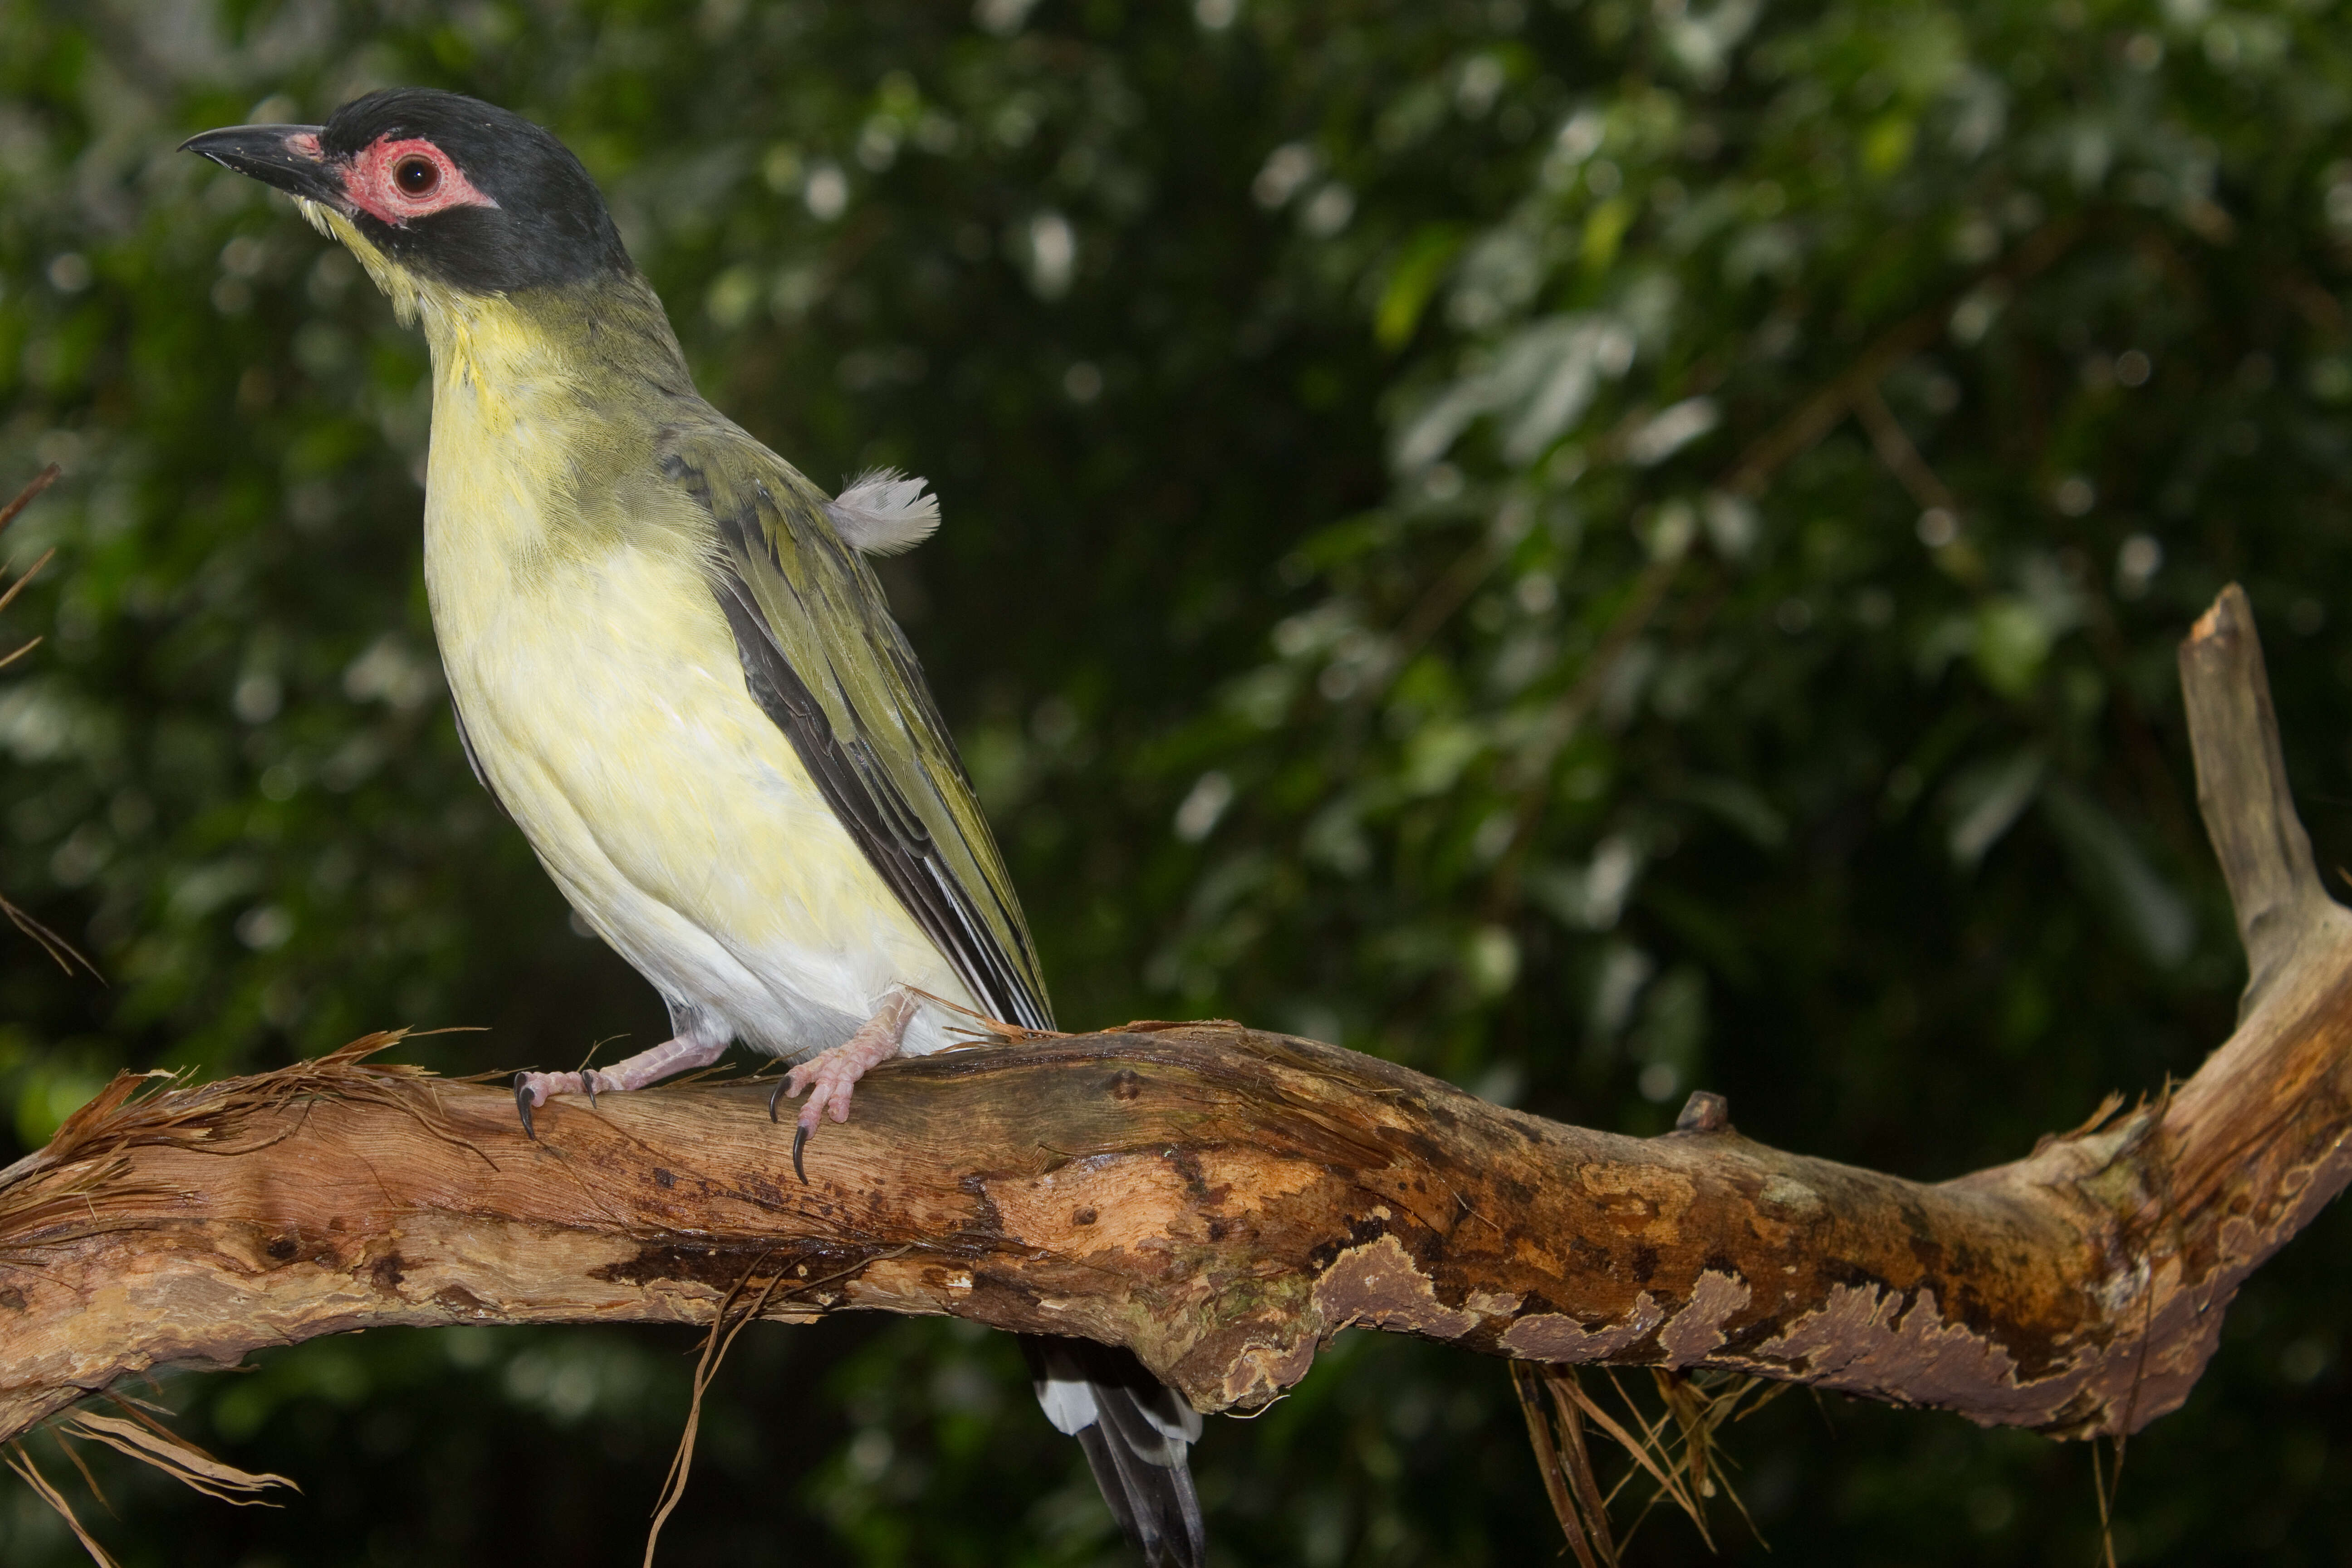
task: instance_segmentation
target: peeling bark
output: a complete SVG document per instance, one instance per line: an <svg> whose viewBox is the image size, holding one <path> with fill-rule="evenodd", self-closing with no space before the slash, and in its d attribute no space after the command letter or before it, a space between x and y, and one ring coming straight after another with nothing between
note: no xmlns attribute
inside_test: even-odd
<svg viewBox="0 0 2352 1568"><path fill-rule="evenodd" d="M1741 1137L1717 1097L1697 1097L1675 1131L1647 1141L1567 1126L1490 1105L1405 1068L1327 1046L1223 1024L1143 1024L889 1063L860 1085L856 1118L816 1137L802 1185L761 1083L710 1083L548 1105L526 1140L505 1091L365 1061L390 1036L272 1074L135 1097L126 1078L0 1179L0 1438L152 1366L229 1366L254 1349L375 1326L503 1321L708 1321L730 1285L777 1279L767 1315L792 1321L851 1308L952 1314L1003 1328L1082 1334L1129 1346L1205 1411L1260 1405L1305 1374L1318 1347L1346 1327L1412 1333L1517 1359L1730 1369L2069 1436L2132 1431L2181 1405L2209 1359L2234 1289L2352 1178L2352 918L2326 897L2290 800L2248 607L2228 590L2181 650L2201 802L2236 907L2252 973L2238 1029L2187 1085L2125 1116L2104 1115L2017 1163L1932 1185L1781 1152Z"/></svg>

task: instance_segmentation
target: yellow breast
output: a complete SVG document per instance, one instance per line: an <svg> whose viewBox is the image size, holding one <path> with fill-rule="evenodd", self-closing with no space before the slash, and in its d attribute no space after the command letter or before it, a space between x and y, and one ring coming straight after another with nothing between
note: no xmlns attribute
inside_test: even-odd
<svg viewBox="0 0 2352 1568"><path fill-rule="evenodd" d="M455 699L486 776L567 896L598 931L668 994L716 1010L759 1046L794 1050L811 1008L860 1019L899 983L965 1002L965 990L831 810L785 736L749 696L737 647L704 569L708 521L651 468L650 431L589 412L575 378L551 363L524 321L498 301L425 312L436 365L425 518L425 570L435 626Z"/></svg>

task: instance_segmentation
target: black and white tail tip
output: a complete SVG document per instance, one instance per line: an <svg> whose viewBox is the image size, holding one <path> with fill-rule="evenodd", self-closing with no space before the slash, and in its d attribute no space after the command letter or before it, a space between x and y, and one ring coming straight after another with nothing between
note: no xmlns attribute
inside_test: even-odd
<svg viewBox="0 0 2352 1568"><path fill-rule="evenodd" d="M1202 1417L1178 1394L1154 1380L1131 1352L1085 1340L1023 1335L1021 1341L1040 1404L1056 1429L1079 1440L1099 1487L1129 1540L1141 1551L1147 1568L1199 1568L1205 1559L1205 1531L1188 1463L1190 1446L1202 1435Z"/></svg>
<svg viewBox="0 0 2352 1568"><path fill-rule="evenodd" d="M935 532L941 518L937 496L923 494L927 481L920 477L909 478L894 469L877 468L853 479L835 499L825 503L826 514L844 541L856 550L870 556L890 556L912 549Z"/></svg>

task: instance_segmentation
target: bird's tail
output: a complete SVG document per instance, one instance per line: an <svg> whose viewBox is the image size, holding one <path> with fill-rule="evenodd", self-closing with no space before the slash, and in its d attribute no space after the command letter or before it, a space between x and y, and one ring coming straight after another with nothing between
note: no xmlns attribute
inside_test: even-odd
<svg viewBox="0 0 2352 1568"><path fill-rule="evenodd" d="M1205 1556L1205 1531L1188 1464L1189 1447L1202 1434L1201 1416L1180 1395L1153 1378L1131 1352L1078 1338L1021 1335L1039 1402L1055 1428L1080 1440L1101 1491L1129 1539L1141 1550L1147 1568L1200 1568Z"/></svg>

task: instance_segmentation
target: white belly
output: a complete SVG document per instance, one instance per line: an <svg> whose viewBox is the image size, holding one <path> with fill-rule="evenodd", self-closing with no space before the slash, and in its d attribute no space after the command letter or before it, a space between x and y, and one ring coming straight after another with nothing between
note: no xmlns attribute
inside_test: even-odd
<svg viewBox="0 0 2352 1568"><path fill-rule="evenodd" d="M795 1057L838 1042L901 984L968 1005L969 993L827 805L786 737L750 697L731 633L698 566L675 550L613 541L593 550L546 548L527 489L532 463L519 460L512 432L489 464L471 462L486 445L452 427L446 384L439 389L428 489L425 563L436 628L452 689L483 773L567 898L594 929L667 996L712 1012L756 1048ZM948 1016L925 1007L907 1042L911 1053L947 1044Z"/></svg>

